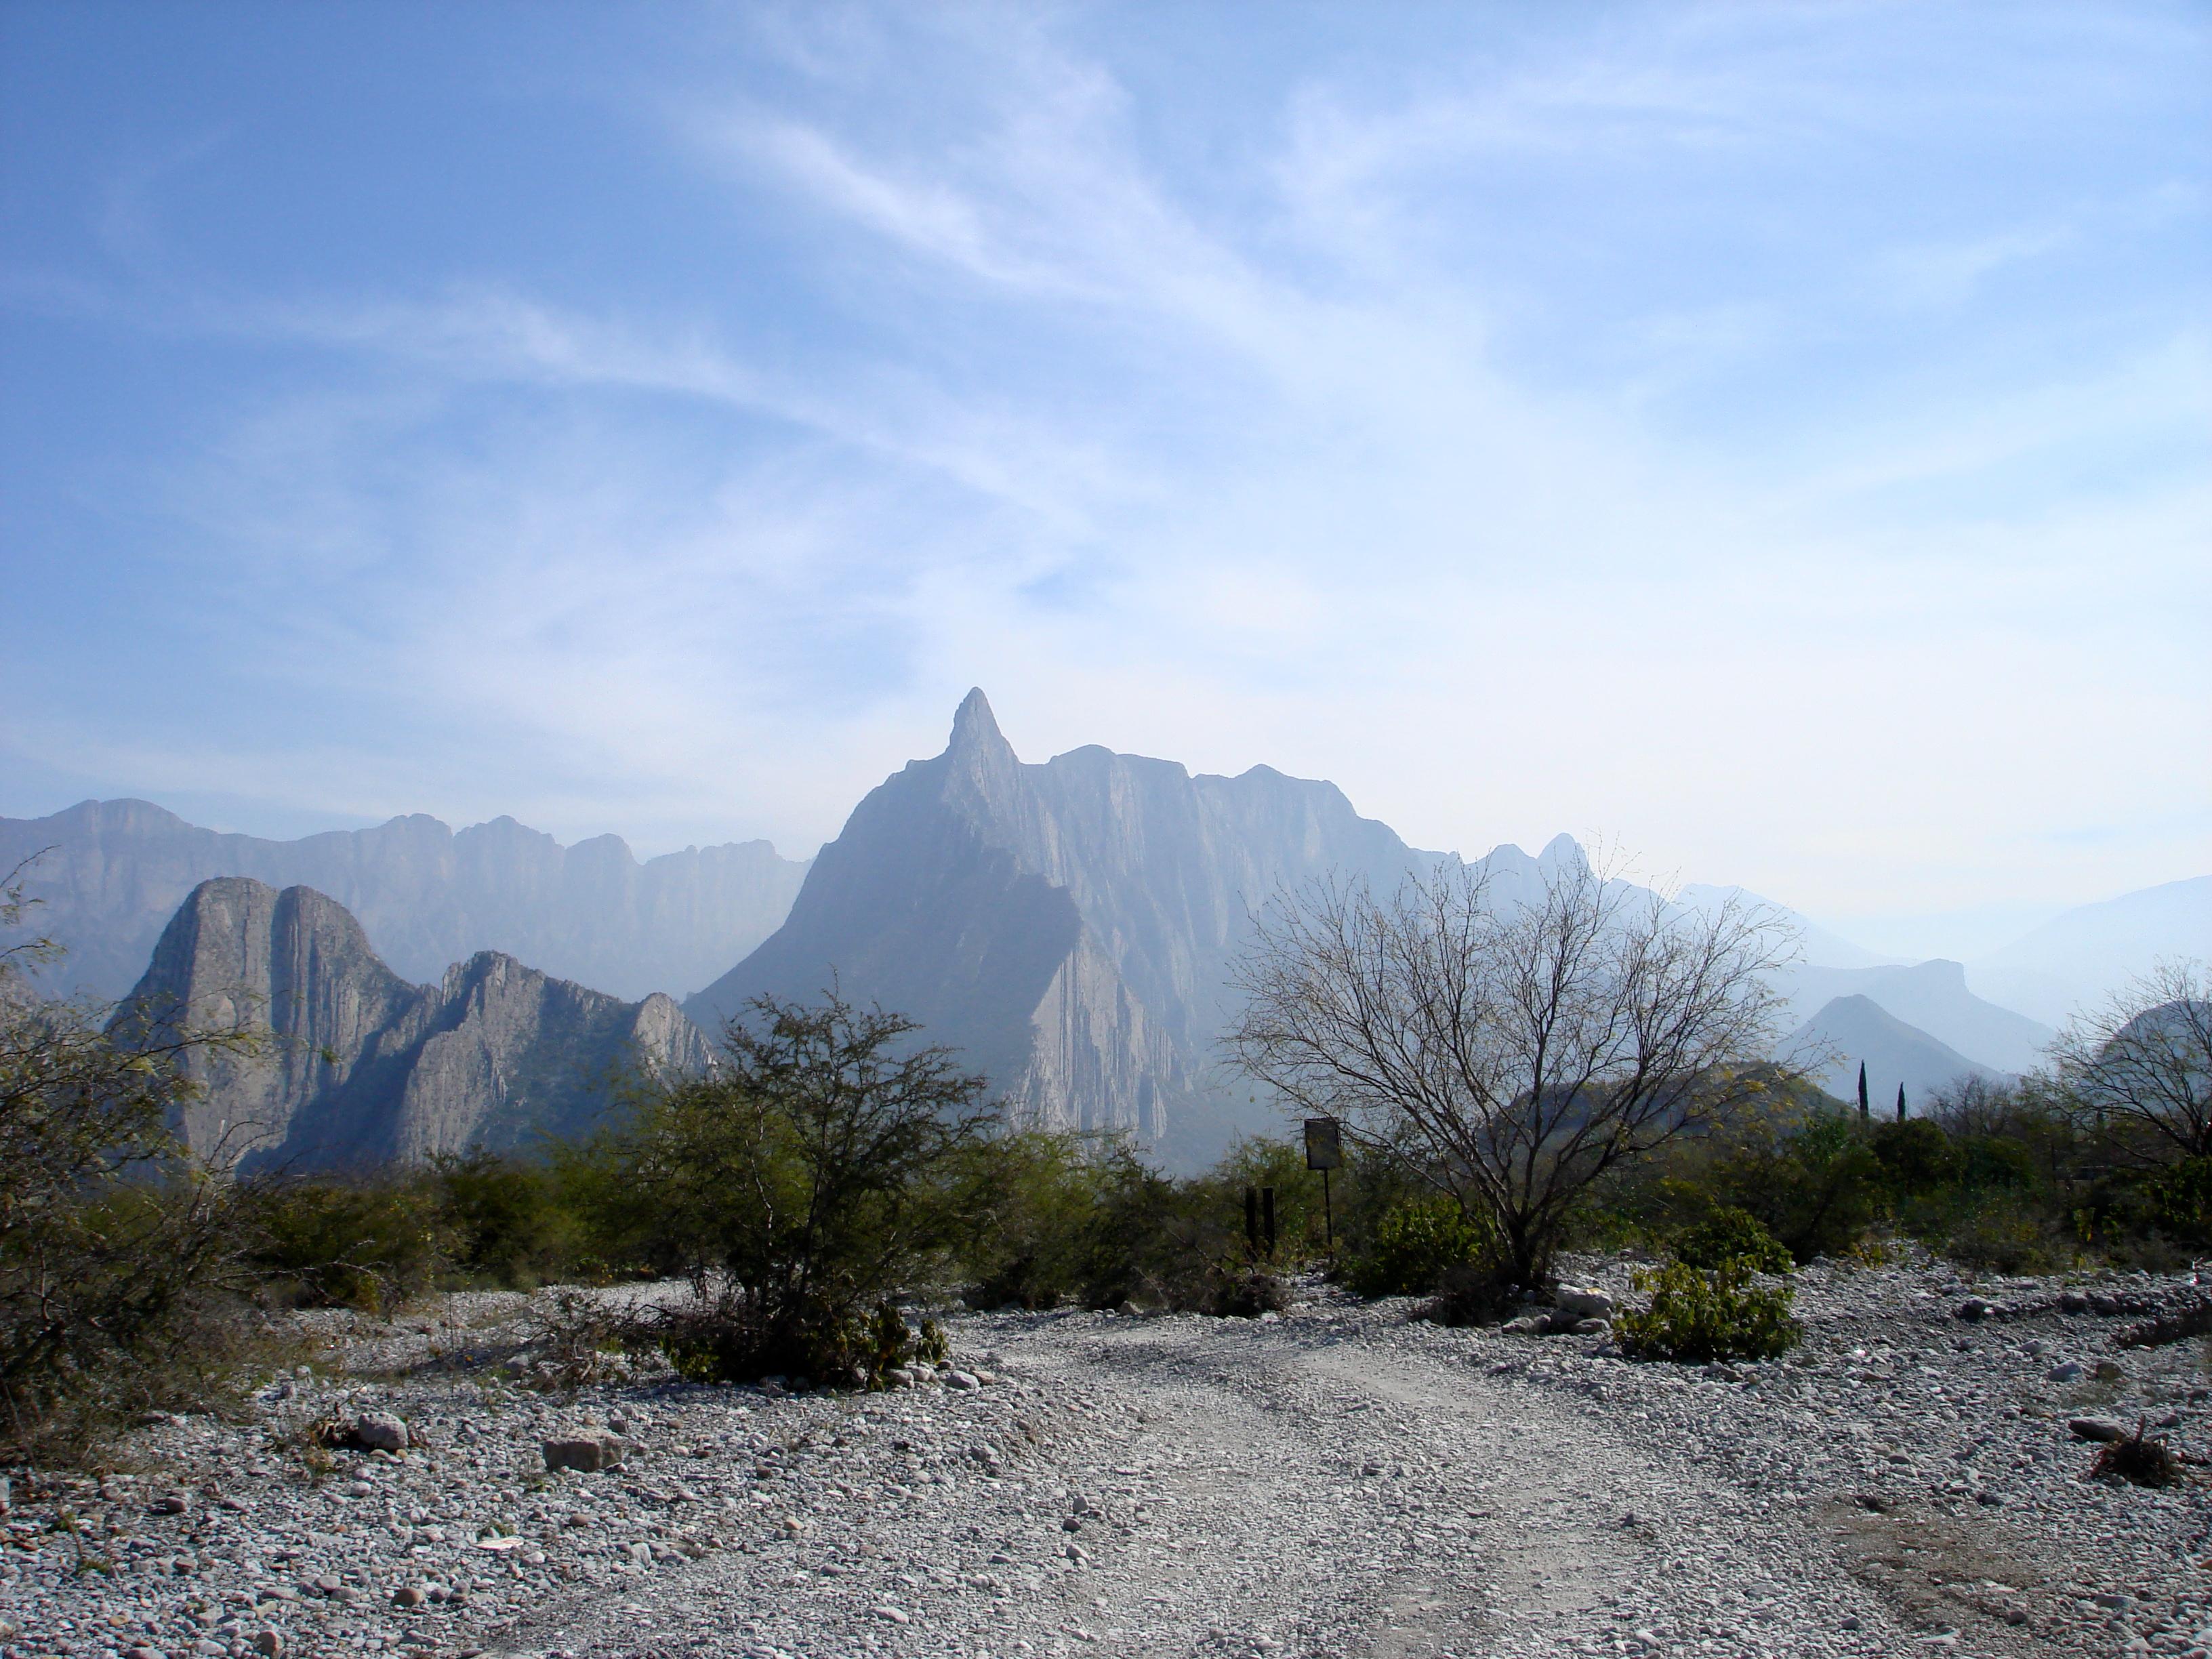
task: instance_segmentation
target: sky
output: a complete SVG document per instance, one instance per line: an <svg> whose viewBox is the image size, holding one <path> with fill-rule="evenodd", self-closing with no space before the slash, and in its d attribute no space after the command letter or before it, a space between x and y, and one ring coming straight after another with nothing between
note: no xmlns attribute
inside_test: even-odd
<svg viewBox="0 0 2212 1659"><path fill-rule="evenodd" d="M1743 884L1887 950L1965 951L2066 906L2212 869L2212 9L2160 4L901 5L0 3L0 565L12 614L0 665L0 814L136 794L216 827L284 836L425 810L459 825L506 812L568 840L613 830L641 852L761 836L808 854L885 773L941 747L958 698L980 684L1025 759L1094 742L1231 774L1257 763L1331 781L1416 845L1461 851L1596 836L1662 879Z"/></svg>

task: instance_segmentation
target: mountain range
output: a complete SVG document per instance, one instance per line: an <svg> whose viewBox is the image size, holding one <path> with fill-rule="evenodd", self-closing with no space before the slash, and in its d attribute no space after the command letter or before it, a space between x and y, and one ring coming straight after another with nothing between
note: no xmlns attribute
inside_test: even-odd
<svg viewBox="0 0 2212 1659"><path fill-rule="evenodd" d="M324 1161L405 1155L584 1121L605 1100L576 1079L621 1052L679 1070L706 1063L705 1036L760 994L809 1001L828 988L915 1017L1030 1121L1133 1133L1182 1168L1206 1161L1240 1132L1276 1127L1273 1110L1222 1063L1218 1037L1231 1013L1230 969L1252 934L1252 916L1279 891L1328 875L1388 886L1455 856L1413 849L1328 785L1260 767L1231 778L1089 746L1034 764L1018 759L979 690L962 702L944 753L908 764L869 793L811 863L781 859L765 842L689 851L641 864L611 836L567 848L506 817L455 833L426 816L284 843L202 830L143 801L88 803L44 819L0 820L0 867L48 846L29 883L40 928L65 941L76 987L204 1002L231 987L268 1016L279 1045L272 1064L221 1079L196 1137L264 1126L265 1155ZM2146 943L2203 940L2209 878L2069 912L1987 964L1887 963L1790 911L1804 950L1781 982L1796 1027L1780 1052L1826 1051L1828 1085L1848 1097L1862 1060L1886 1103L1900 1080L1916 1102L1948 1079L2025 1071L2052 1035L2049 1025L1986 999L1984 972L2106 974L2148 967ZM1580 846L1562 836L1534 855L1500 846L1476 863L1500 899L1530 890ZM1677 901L1696 909L1758 897L1733 888L1687 887ZM695 987L683 1011L655 990ZM301 1057L326 1051L342 1057L319 1070Z"/></svg>
<svg viewBox="0 0 2212 1659"><path fill-rule="evenodd" d="M622 839L606 835L567 847L506 817L454 832L437 818L416 813L371 828L280 842L203 830L145 800L86 801L44 818L0 818L0 874L40 854L24 878L37 926L70 947L58 969L61 987L114 999L134 984L167 921L197 884L213 877L245 876L279 887L307 886L335 900L355 915L396 973L425 982L483 949L504 951L544 970L626 997L694 989L722 972L781 922L808 868L760 841L684 850L639 863Z"/></svg>

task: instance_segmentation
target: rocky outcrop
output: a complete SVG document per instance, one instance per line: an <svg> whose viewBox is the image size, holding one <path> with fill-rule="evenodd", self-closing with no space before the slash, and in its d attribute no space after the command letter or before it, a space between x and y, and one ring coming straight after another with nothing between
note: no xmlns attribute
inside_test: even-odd
<svg viewBox="0 0 2212 1659"><path fill-rule="evenodd" d="M483 949L505 951L560 975L635 999L654 990L684 992L704 984L773 931L787 914L807 867L760 841L684 850L639 863L622 839L608 835L567 847L506 817L455 832L438 819L417 813L373 828L279 842L209 831L143 800L88 801L43 819L0 819L0 873L32 854L43 854L27 873L26 895L41 900L36 926L69 947L58 975L63 988L118 996L144 971L155 941L186 894L211 877L246 876L276 887L308 886L350 909L395 971L425 981Z"/></svg>
<svg viewBox="0 0 2212 1659"><path fill-rule="evenodd" d="M179 1126L192 1147L222 1161L307 1168L371 1165L476 1148L516 1149L541 1136L585 1133L604 1115L616 1077L632 1066L665 1075L702 1070L709 1060L707 1041L665 994L629 1003L484 951L447 969L437 987L410 984L380 961L356 919L329 896L301 885L278 890L250 878L221 878L199 884L171 920L118 1019L159 1024L177 1019L255 1032L258 1052L196 1060L195 1077L205 1088Z"/></svg>
<svg viewBox="0 0 2212 1659"><path fill-rule="evenodd" d="M685 1005L693 1019L712 1030L758 994L811 1000L834 981L848 1000L877 1002L921 1020L931 1039L955 1045L1020 1112L1054 1126L1130 1130L1182 1165L1209 1158L1241 1128L1272 1127L1270 1113L1221 1065L1217 1042L1229 1012L1230 966L1249 937L1252 916L1279 889L1330 873L1389 884L1434 856L1411 850L1382 824L1358 817L1336 787L1257 767L1235 778L1190 774L1178 764L1085 747L1036 765L1018 761L978 690L961 704L945 752L908 765L868 795L815 862L784 926L734 969Z"/></svg>

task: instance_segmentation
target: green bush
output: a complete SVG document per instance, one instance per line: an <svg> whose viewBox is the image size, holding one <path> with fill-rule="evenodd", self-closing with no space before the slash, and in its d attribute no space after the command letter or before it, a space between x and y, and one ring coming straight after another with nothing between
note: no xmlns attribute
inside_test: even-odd
<svg viewBox="0 0 2212 1659"><path fill-rule="evenodd" d="M1614 1330L1625 1352L1636 1359L1701 1363L1726 1359L1764 1359L1777 1357L1796 1344L1802 1331L1790 1312L1794 1295L1788 1286L1765 1286L1753 1282L1752 1270L1739 1260L1729 1260L1706 1270L1677 1261L1656 1269L1637 1269L1635 1286L1650 1297L1647 1310L1624 1310L1614 1316Z"/></svg>
<svg viewBox="0 0 2212 1659"><path fill-rule="evenodd" d="M1717 1206L1704 1219L1686 1231L1675 1242L1674 1253L1677 1260L1694 1268L1711 1269L1731 1261L1740 1261L1754 1271L1772 1273L1787 1273L1794 1265L1791 1255L1753 1215L1738 1206Z"/></svg>
<svg viewBox="0 0 2212 1659"><path fill-rule="evenodd" d="M672 1085L645 1098L610 1153L617 1182L637 1197L641 1244L693 1281L691 1303L642 1315L631 1339L658 1343L685 1374L731 1381L777 1374L866 1385L877 1373L869 1319L902 1289L941 1270L961 1232L961 1217L946 1195L993 1119L982 1106L983 1079L957 1070L946 1049L909 1045L914 1023L878 1010L860 1011L832 994L817 1007L757 1000L751 1025L733 1020L725 1035L722 1062L711 1073Z"/></svg>
<svg viewBox="0 0 2212 1659"><path fill-rule="evenodd" d="M75 1461L92 1456L110 1432L144 1410L204 1406L229 1392L228 1370L253 1332L242 1302L237 1205L233 1189L199 1165L167 1127L197 1095L191 1066L214 1054L248 1052L254 1043L235 1030L207 1030L143 1010L106 1020L100 1008L45 994L28 969L59 954L48 940L35 939L0 949L0 1461ZM27 912L20 867L0 878L0 930L20 928Z"/></svg>
<svg viewBox="0 0 2212 1659"><path fill-rule="evenodd" d="M465 1155L447 1155L433 1159L428 1173L439 1225L447 1239L453 1273L469 1285L527 1289L574 1274L585 1258L583 1223L566 1202L554 1169L479 1150Z"/></svg>
<svg viewBox="0 0 2212 1659"><path fill-rule="evenodd" d="M242 1190L250 1243L247 1258L269 1294L300 1306L343 1306L370 1312L387 1312L431 1291L452 1269L454 1241L442 1221L435 1187L419 1172L401 1172L377 1180L350 1182L335 1178L266 1181Z"/></svg>
<svg viewBox="0 0 2212 1659"><path fill-rule="evenodd" d="M1455 1201L1445 1196L1403 1200L1389 1211L1375 1226L1369 1247L1350 1262L1346 1278L1351 1288L1364 1297L1425 1294L1437 1291L1448 1273L1477 1263L1486 1256L1494 1238L1492 1231L1470 1219Z"/></svg>

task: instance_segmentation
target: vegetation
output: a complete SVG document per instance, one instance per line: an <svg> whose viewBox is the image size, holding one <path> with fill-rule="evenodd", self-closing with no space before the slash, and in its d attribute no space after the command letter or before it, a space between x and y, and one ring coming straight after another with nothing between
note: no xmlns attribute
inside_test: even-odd
<svg viewBox="0 0 2212 1659"><path fill-rule="evenodd" d="M231 1291L238 1282L236 1194L187 1156L167 1131L173 1115L194 1096L188 1062L211 1049L245 1046L234 1033L142 1023L121 1032L103 1029L98 1008L41 994L34 970L57 953L50 941L38 938L0 951L0 1393L5 1406L0 1444L22 1458L72 1455L137 1412L209 1401L246 1337ZM19 867L0 886L0 926L20 928L26 911Z"/></svg>
<svg viewBox="0 0 2212 1659"><path fill-rule="evenodd" d="M1789 1268L1911 1237L1972 1269L2045 1272L2093 1261L2166 1267L2212 1245L2211 1056L2203 970L2169 969L2061 1044L2053 1069L2018 1084L1961 1083L1904 1121L1877 1121L1778 1071L1729 1064L1761 1011L1735 980L1759 946L1750 921L1724 921L1679 937L1603 909L1604 895L1571 879L1501 933L1461 908L1470 894L1431 891L1390 908L1347 896L1304 916L1261 975L1279 1023L1240 1034L1254 1064L1310 1109L1326 1100L1353 1115L1324 1222L1322 1182L1289 1139L1246 1139L1201 1176L1172 1178L1118 1138L1006 1129L975 1079L900 1017L845 1004L757 1003L708 1076L639 1089L608 1133L519 1158L477 1152L403 1170L239 1181L192 1157L171 1128L196 1097L195 1067L247 1039L44 996L33 972L52 947L37 939L0 956L0 1449L19 1456L78 1457L137 1413L214 1401L249 1350L262 1309L335 1304L386 1312L434 1289L686 1277L688 1302L624 1319L574 1297L553 1316L580 1376L611 1343L656 1349L686 1377L718 1382L773 1376L878 1387L897 1368L943 1357L943 1332L915 1310L955 1293L976 1307L1085 1305L1253 1315L1282 1304L1288 1274L1320 1268L1364 1296L1425 1295L1431 1318L1490 1318L1513 1287L1537 1288L1559 1249L1634 1245L1666 1259L1638 1276L1650 1305L1615 1316L1627 1352L1686 1362L1771 1356L1795 1340ZM1457 1054L1431 1057L1436 998L1404 1000L1387 1029L1420 1058L1387 1075L1378 1024L1334 1084L1320 1072L1323 1025L1304 997L1388 963L1450 1000L1468 1024ZM1619 1075L1644 1049L1607 1037L1611 1019L1657 1023L1690 1057L1657 1083ZM1575 1057L1521 1073L1510 1051L1536 1035ZM1501 1009L1547 975L1565 976L1524 1027ZM2112 1466L2125 1479L2162 1478L2158 1452L2133 1448ZM1247 1194L1272 1194L1273 1239L1247 1236ZM1605 918L1631 936L1600 948L1582 930ZM21 922L20 888L0 891L0 924Z"/></svg>
<svg viewBox="0 0 2212 1659"><path fill-rule="evenodd" d="M1247 1006L1231 1036L1243 1067L1303 1112L1341 1118L1347 1137L1447 1195L1486 1240L1496 1303L1543 1290L1592 1188L1680 1139L1719 1133L1765 1103L1775 1083L1768 1054L1779 1003L1770 973L1785 957L1788 936L1771 914L1731 903L1708 914L1680 908L1576 860L1554 866L1532 896L1493 902L1479 872L1465 866L1411 880L1387 901L1361 884L1324 884L1278 899L1239 975Z"/></svg>
<svg viewBox="0 0 2212 1659"><path fill-rule="evenodd" d="M1796 1342L1802 1332L1790 1312L1794 1293L1786 1286L1756 1283L1753 1269L1741 1258L1729 1258L1711 1269L1677 1261L1656 1269L1638 1268L1634 1274L1636 1287L1650 1297L1648 1310L1624 1310L1614 1316L1613 1327L1623 1350L1632 1358L1692 1363L1776 1358Z"/></svg>

